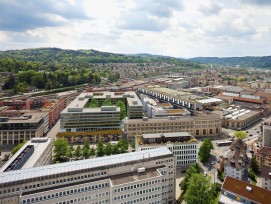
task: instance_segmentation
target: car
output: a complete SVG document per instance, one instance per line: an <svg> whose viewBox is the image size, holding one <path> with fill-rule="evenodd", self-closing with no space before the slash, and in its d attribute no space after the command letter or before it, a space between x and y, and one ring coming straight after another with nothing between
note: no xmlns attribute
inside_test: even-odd
<svg viewBox="0 0 271 204"><path fill-rule="evenodd" d="M249 131L246 131L246 133L249 133Z"/></svg>
<svg viewBox="0 0 271 204"><path fill-rule="evenodd" d="M213 166L215 162L213 161L211 163Z"/></svg>
<svg viewBox="0 0 271 204"><path fill-rule="evenodd" d="M217 163L220 163L220 159L218 157L217 159Z"/></svg>
<svg viewBox="0 0 271 204"><path fill-rule="evenodd" d="M234 141L234 138L232 137L228 140L230 141Z"/></svg>
<svg viewBox="0 0 271 204"><path fill-rule="evenodd" d="M204 172L204 176L207 176L207 172L205 170Z"/></svg>
<svg viewBox="0 0 271 204"><path fill-rule="evenodd" d="M210 171L211 170L211 166L208 166L208 170Z"/></svg>
<svg viewBox="0 0 271 204"><path fill-rule="evenodd" d="M257 133L260 133L258 130Z"/></svg>
<svg viewBox="0 0 271 204"><path fill-rule="evenodd" d="M182 170L181 173L186 173L186 170Z"/></svg>
<svg viewBox="0 0 271 204"><path fill-rule="evenodd" d="M250 137L254 135L250 134L249 134Z"/></svg>

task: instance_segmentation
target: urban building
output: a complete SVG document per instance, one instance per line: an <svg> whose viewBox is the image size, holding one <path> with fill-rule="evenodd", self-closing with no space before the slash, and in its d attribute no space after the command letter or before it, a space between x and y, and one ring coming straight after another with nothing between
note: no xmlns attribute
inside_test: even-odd
<svg viewBox="0 0 271 204"><path fill-rule="evenodd" d="M86 103L83 101L73 101L66 109L61 112L60 125L60 131L57 136L66 138L70 143L81 141L82 140L90 142L96 142L101 139L104 141L117 141L121 135L121 127L120 112L120 108L115 106L104 106L97 108L83 108L81 102Z"/></svg>
<svg viewBox="0 0 271 204"><path fill-rule="evenodd" d="M260 112L251 110L243 109L240 110L239 107L236 107L232 106L228 108L223 110L223 114L222 118L223 122L223 126L227 128L239 130L243 129L261 120L261 114Z"/></svg>
<svg viewBox="0 0 271 204"><path fill-rule="evenodd" d="M28 99L20 99L22 100L16 99L18 100L6 100L0 101L0 107L3 106L8 106L10 109L15 110L30 110L30 100Z"/></svg>
<svg viewBox="0 0 271 204"><path fill-rule="evenodd" d="M43 166L51 164L52 158L52 139L50 138L45 137L43 138L33 138L29 141L28 141L1 167L0 172L4 172L16 170L36 167Z"/></svg>
<svg viewBox="0 0 271 204"><path fill-rule="evenodd" d="M64 100L62 99L55 99L47 102L40 110L46 112L48 112L49 118L49 127L52 127L57 122L60 117L61 110L62 111L65 107Z"/></svg>
<svg viewBox="0 0 271 204"><path fill-rule="evenodd" d="M176 132L174 133L159 133L147 134L137 135L135 138L135 147L136 151L141 151L149 149L159 148L162 147L166 147L173 153L176 158L177 163L177 167L186 167L196 162L198 162L198 157L199 143L190 133L184 132Z"/></svg>
<svg viewBox="0 0 271 204"><path fill-rule="evenodd" d="M126 91L128 92L100 92L86 93L82 93L74 100L77 101L82 101L87 102L83 105L87 105L87 103L93 99L97 100L99 106L102 106L105 101L105 100L110 99L112 103L112 105L114 105L119 101L123 101L126 106L127 116L129 119L133 119L142 118L143 116L143 106L140 100L136 94L137 93L130 91Z"/></svg>
<svg viewBox="0 0 271 204"><path fill-rule="evenodd" d="M24 141L25 140L29 140L32 138L36 138L43 137L46 132L48 131L49 127L48 116L48 112L33 112L29 113L25 113L21 116L17 117L0 117L0 145L15 145Z"/></svg>
<svg viewBox="0 0 271 204"><path fill-rule="evenodd" d="M261 172L262 181L261 185L262 183L262 188L266 189L271 190L271 167L269 166L262 165Z"/></svg>
<svg viewBox="0 0 271 204"><path fill-rule="evenodd" d="M228 175L225 179L221 188L221 192L218 201L219 204L238 204L245 203L250 204L254 203L261 204L268 204L270 203L271 191L246 182L229 176Z"/></svg>
<svg viewBox="0 0 271 204"><path fill-rule="evenodd" d="M269 147L267 147L263 146L256 154L256 159L258 163L260 168L264 165L267 166L271 167L271 148Z"/></svg>
<svg viewBox="0 0 271 204"><path fill-rule="evenodd" d="M139 135L151 133L159 133L182 132L187 132L196 137L213 136L219 136L221 133L222 124L220 116L213 114L208 114L204 115L195 116L187 117L174 117L164 118L150 119L146 118L140 119L131 119L124 122L124 133L129 141L133 141L135 135Z"/></svg>
<svg viewBox="0 0 271 204"><path fill-rule="evenodd" d="M166 147L138 152L135 152L104 157L77 161L19 170L15 171L4 172L0 174L0 204L30 204L34 203L47 204L55 203L60 204L83 203L97 204L102 203L117 204L140 203L163 204L171 204L175 203L175 182L176 174L175 157Z"/></svg>
<svg viewBox="0 0 271 204"><path fill-rule="evenodd" d="M263 134L262 145L268 147L270 147L271 149L271 126L264 125L263 128Z"/></svg>
<svg viewBox="0 0 271 204"><path fill-rule="evenodd" d="M230 149L231 150L228 154L226 158L226 160L224 164L224 174L225 176L229 176L242 180L247 180L248 173L247 168L247 154L246 156L247 147L246 143L244 143L241 139L237 139L231 144Z"/></svg>

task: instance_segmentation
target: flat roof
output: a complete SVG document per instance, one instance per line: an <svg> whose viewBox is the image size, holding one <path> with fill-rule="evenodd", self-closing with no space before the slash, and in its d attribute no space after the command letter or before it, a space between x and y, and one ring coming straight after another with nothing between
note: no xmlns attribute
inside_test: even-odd
<svg viewBox="0 0 271 204"><path fill-rule="evenodd" d="M233 178L234 177L227 176L222 186L222 189L226 191L228 191L235 194L235 195L239 195L246 198L247 199L253 201L257 203L266 204L270 204L270 200L267 198L271 198L271 191L265 189L251 184L241 180ZM249 187L253 190L251 192L246 189L248 187Z"/></svg>
<svg viewBox="0 0 271 204"><path fill-rule="evenodd" d="M127 162L140 160L144 160L146 158L153 158L163 156L173 156L172 152L167 148L155 148L157 149L146 150L138 152L134 152L116 155L106 156L92 159L88 159L58 164L49 165L45 166L26 169L16 170L17 171L4 172L0 174L0 184L18 181L19 180L38 178L43 176L47 176L64 173L65 172L71 172L80 170L89 169L116 164L121 164Z"/></svg>
<svg viewBox="0 0 271 204"><path fill-rule="evenodd" d="M190 136L191 138L191 134L187 132L176 132L172 133L156 133L142 134L143 138L161 138L161 136L168 137L181 137Z"/></svg>
<svg viewBox="0 0 271 204"><path fill-rule="evenodd" d="M18 150L5 164L1 167L0 172L4 172L4 171L19 155L28 145L33 145L34 147L34 152L24 165L23 165L21 169L23 169L32 168L36 163L49 145L52 143L52 139L48 137L46 142L31 142L31 140L26 142L23 146L23 147ZM40 138L35 138L35 140L38 140ZM46 138L42 138L40 139L44 139Z"/></svg>
<svg viewBox="0 0 271 204"><path fill-rule="evenodd" d="M141 173L138 174L137 171L127 173L119 175L116 175L111 177L112 185L115 186L124 184L137 181L154 178L157 177L161 177L161 174L156 170L159 168L164 167L162 166L158 167L157 167L146 169L145 172Z"/></svg>
<svg viewBox="0 0 271 204"><path fill-rule="evenodd" d="M48 112L25 112L24 114L18 117L6 117L10 119L6 122L0 122L0 124L17 123L15 124L24 123L37 123L42 119L48 115ZM31 118L27 118L28 115L29 117L29 115L33 116Z"/></svg>

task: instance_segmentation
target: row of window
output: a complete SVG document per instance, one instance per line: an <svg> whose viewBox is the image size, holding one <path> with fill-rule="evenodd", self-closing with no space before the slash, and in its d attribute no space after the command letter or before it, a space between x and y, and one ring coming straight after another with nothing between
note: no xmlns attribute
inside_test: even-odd
<svg viewBox="0 0 271 204"><path fill-rule="evenodd" d="M114 197L113 199L114 201L119 200L125 199L131 197L141 195L146 193L150 193L155 191L160 190L160 187L154 187L152 188L143 190L135 192L122 195Z"/></svg>
<svg viewBox="0 0 271 204"><path fill-rule="evenodd" d="M102 183L104 184L95 185L91 185L91 186L74 189L69 190L55 193L47 195L45 195L29 199L24 199L22 202L22 204L25 204L38 202L46 200L53 199L60 197L78 193L90 191L95 190L100 188L109 187L109 184L107 183ZM101 197L109 195L109 192L105 192L105 193L94 194L89 197L93 198L91 199Z"/></svg>
<svg viewBox="0 0 271 204"><path fill-rule="evenodd" d="M189 149L196 149L197 147L197 145L182 145L178 146L174 146L173 149L176 150Z"/></svg>
<svg viewBox="0 0 271 204"><path fill-rule="evenodd" d="M193 159L197 158L197 157L196 153L195 155L189 155L181 156L177 156L177 160L182 160Z"/></svg>
<svg viewBox="0 0 271 204"><path fill-rule="evenodd" d="M188 150L184 151L175 151L173 152L175 156L180 155L194 154L197 154L197 150Z"/></svg>
<svg viewBox="0 0 271 204"><path fill-rule="evenodd" d="M143 202L146 203L146 201L155 199L156 198L162 197L161 196L161 194L153 194L155 195L145 196L147 197L138 198L134 200L123 202L120 204L130 204L142 202L141 203ZM155 203L159 204L158 203L160 204L161 202L162 201L157 201L155 202L149 202L151 203Z"/></svg>
<svg viewBox="0 0 271 204"><path fill-rule="evenodd" d="M177 165L179 166L184 165L192 164L196 162L196 160L186 160L182 161L177 161Z"/></svg>
<svg viewBox="0 0 271 204"><path fill-rule="evenodd" d="M56 204L69 204L81 202L93 199L90 197L92 196L87 196L89 197L83 197L70 200L61 202L57 202ZM107 200L103 200L94 202L89 202L89 204L103 204L110 203L110 200L109 199L105 199Z"/></svg>
<svg viewBox="0 0 271 204"><path fill-rule="evenodd" d="M155 184L161 182L158 180L152 180L154 181L146 182L142 183L129 186L119 188L114 190L115 194L117 192L121 192L132 189L140 188L146 186Z"/></svg>

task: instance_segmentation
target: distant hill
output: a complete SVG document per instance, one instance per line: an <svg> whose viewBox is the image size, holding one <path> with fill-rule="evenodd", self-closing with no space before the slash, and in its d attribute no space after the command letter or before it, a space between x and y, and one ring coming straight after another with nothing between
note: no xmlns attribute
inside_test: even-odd
<svg viewBox="0 0 271 204"><path fill-rule="evenodd" d="M11 58L11 59L42 63L46 65L51 64L57 64L61 66L84 67L89 67L89 64L94 63L139 63L158 62L162 62L173 63L182 67L193 68L202 68L203 66L197 63L186 60L168 57L159 56L155 56L147 54L137 55L139 56L134 55L114 54L115 53L102 52L95 50L70 50L55 48L37 48L33 49L11 50L0 52L0 58Z"/></svg>
<svg viewBox="0 0 271 204"><path fill-rule="evenodd" d="M227 57L223 58L215 57L198 57L189 59L189 61L206 64L211 64L225 66L233 66L240 65L242 69L243 68L246 67L265 68L271 68L271 56L255 57L251 56L248 56L244 57Z"/></svg>

